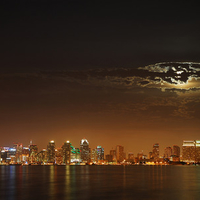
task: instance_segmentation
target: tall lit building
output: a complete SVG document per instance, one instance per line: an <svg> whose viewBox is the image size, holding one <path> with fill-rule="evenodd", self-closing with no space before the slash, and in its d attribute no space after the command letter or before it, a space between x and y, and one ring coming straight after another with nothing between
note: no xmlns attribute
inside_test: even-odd
<svg viewBox="0 0 200 200"><path fill-rule="evenodd" d="M79 163L81 162L80 149L79 148L75 148L75 158L74 162Z"/></svg>
<svg viewBox="0 0 200 200"><path fill-rule="evenodd" d="M96 150L97 148L97 160L104 160L104 148L100 147L102 146L97 146Z"/></svg>
<svg viewBox="0 0 200 200"><path fill-rule="evenodd" d="M120 145L117 145L116 148L116 156L117 162L122 162L124 159L124 147Z"/></svg>
<svg viewBox="0 0 200 200"><path fill-rule="evenodd" d="M48 150L44 149L37 154L37 159L38 163L47 163L48 162L47 159L47 151Z"/></svg>
<svg viewBox="0 0 200 200"><path fill-rule="evenodd" d="M155 143L153 146L152 156L154 160L160 159L159 158L159 143Z"/></svg>
<svg viewBox="0 0 200 200"><path fill-rule="evenodd" d="M82 139L80 142L80 153L82 161L83 162L89 162L90 158L90 152L89 143L86 139Z"/></svg>
<svg viewBox="0 0 200 200"><path fill-rule="evenodd" d="M115 161L116 161L116 150L112 149L111 151L110 149L110 155L112 156L112 160Z"/></svg>
<svg viewBox="0 0 200 200"><path fill-rule="evenodd" d="M97 157L98 159L97 150L98 149L92 149L91 152L91 160L94 164L95 163L98 161Z"/></svg>
<svg viewBox="0 0 200 200"><path fill-rule="evenodd" d="M179 157L180 157L180 147L176 145L173 145L173 155Z"/></svg>
<svg viewBox="0 0 200 200"><path fill-rule="evenodd" d="M23 147L22 152L22 162L27 163L28 163L29 159L29 147Z"/></svg>
<svg viewBox="0 0 200 200"><path fill-rule="evenodd" d="M32 141L29 146L29 161L30 163L34 163L37 162L37 157L38 149L37 145L33 144L32 145Z"/></svg>
<svg viewBox="0 0 200 200"><path fill-rule="evenodd" d="M7 151L2 149L1 152L1 163L6 163L7 161Z"/></svg>
<svg viewBox="0 0 200 200"><path fill-rule="evenodd" d="M196 140L196 162L200 163L200 140Z"/></svg>
<svg viewBox="0 0 200 200"><path fill-rule="evenodd" d="M66 141L62 147L63 153L63 163L68 164L72 163L71 162L71 145L70 141Z"/></svg>
<svg viewBox="0 0 200 200"><path fill-rule="evenodd" d="M55 162L58 166L59 165L63 164L63 149L61 148L56 148L55 151Z"/></svg>
<svg viewBox="0 0 200 200"><path fill-rule="evenodd" d="M164 151L164 158L170 158L170 157L172 154L172 148L170 147L166 147Z"/></svg>
<svg viewBox="0 0 200 200"><path fill-rule="evenodd" d="M15 160L17 163L21 163L22 161L22 148L23 148L21 143L14 143L13 148L16 149L15 156Z"/></svg>
<svg viewBox="0 0 200 200"><path fill-rule="evenodd" d="M52 142L51 140L47 146L47 162L50 163L55 163L55 143L53 139Z"/></svg>
<svg viewBox="0 0 200 200"><path fill-rule="evenodd" d="M182 150L182 158L184 162L200 162L200 140L185 140L183 141Z"/></svg>

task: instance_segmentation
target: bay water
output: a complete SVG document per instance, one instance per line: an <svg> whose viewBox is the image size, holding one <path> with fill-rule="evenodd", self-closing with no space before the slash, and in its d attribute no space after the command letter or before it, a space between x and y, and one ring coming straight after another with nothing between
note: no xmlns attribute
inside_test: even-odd
<svg viewBox="0 0 200 200"><path fill-rule="evenodd" d="M0 200L16 200L20 199L35 200L45 199L52 200L68 200L107 199L111 200L114 199L134 199L138 200L143 199L168 199L195 200L200 199L200 166L86 166L17 166L13 166L0 166Z"/></svg>

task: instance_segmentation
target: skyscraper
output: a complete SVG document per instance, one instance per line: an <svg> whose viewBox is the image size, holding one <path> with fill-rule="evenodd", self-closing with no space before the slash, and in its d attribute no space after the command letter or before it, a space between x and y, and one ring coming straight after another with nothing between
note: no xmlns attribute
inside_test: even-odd
<svg viewBox="0 0 200 200"><path fill-rule="evenodd" d="M153 146L152 156L154 160L160 159L159 158L159 143L155 143Z"/></svg>
<svg viewBox="0 0 200 200"><path fill-rule="evenodd" d="M110 154L112 157L112 161L116 161L116 150L112 149L111 151L110 149Z"/></svg>
<svg viewBox="0 0 200 200"><path fill-rule="evenodd" d="M22 147L23 149L22 144L16 143L14 143L13 148L16 149L15 154L15 158L17 163L23 162L22 161Z"/></svg>
<svg viewBox="0 0 200 200"><path fill-rule="evenodd" d="M180 147L176 145L173 145L173 155L179 157L180 157Z"/></svg>
<svg viewBox="0 0 200 200"><path fill-rule="evenodd" d="M39 163L47 163L48 162L47 159L47 150L46 149L42 149L42 151L40 151L37 155L37 159Z"/></svg>
<svg viewBox="0 0 200 200"><path fill-rule="evenodd" d="M122 162L124 159L124 147L120 145L117 145L116 148L116 154L117 162Z"/></svg>
<svg viewBox="0 0 200 200"><path fill-rule="evenodd" d="M172 148L170 147L166 147L164 151L164 158L170 158L170 157L172 154Z"/></svg>
<svg viewBox="0 0 200 200"><path fill-rule="evenodd" d="M196 140L196 162L200 163L200 140Z"/></svg>
<svg viewBox="0 0 200 200"><path fill-rule="evenodd" d="M89 162L90 158L90 154L89 143L86 139L82 139L80 142L80 151L82 162L86 162L85 163Z"/></svg>
<svg viewBox="0 0 200 200"><path fill-rule="evenodd" d="M97 149L95 148L96 149L92 149L91 152L91 161L94 163L98 162L98 161L97 157L98 159L97 153Z"/></svg>
<svg viewBox="0 0 200 200"><path fill-rule="evenodd" d="M71 162L71 145L70 141L66 141L62 147L63 153L63 163L68 164L72 163Z"/></svg>
<svg viewBox="0 0 200 200"><path fill-rule="evenodd" d="M32 142L31 140L29 147L29 161L30 163L34 163L37 162L37 158L38 148L36 144L32 144Z"/></svg>
<svg viewBox="0 0 200 200"><path fill-rule="evenodd" d="M59 165L63 164L63 149L61 148L56 148L55 151L55 163Z"/></svg>
<svg viewBox="0 0 200 200"><path fill-rule="evenodd" d="M47 146L47 162L50 163L55 163L55 143L53 139L52 142L51 140Z"/></svg>
<svg viewBox="0 0 200 200"><path fill-rule="evenodd" d="M28 163L29 159L29 154L30 156L29 151L29 147L23 147L22 152L22 162L24 162Z"/></svg>
<svg viewBox="0 0 200 200"><path fill-rule="evenodd" d="M104 160L104 148L100 147L102 146L97 146L96 150L97 148L97 160Z"/></svg>
<svg viewBox="0 0 200 200"><path fill-rule="evenodd" d="M182 150L182 157L184 162L200 162L200 140L185 140L183 141Z"/></svg>

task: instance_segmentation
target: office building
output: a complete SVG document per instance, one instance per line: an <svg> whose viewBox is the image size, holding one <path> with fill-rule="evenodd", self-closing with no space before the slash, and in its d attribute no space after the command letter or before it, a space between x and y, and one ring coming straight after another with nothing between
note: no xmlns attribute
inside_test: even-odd
<svg viewBox="0 0 200 200"><path fill-rule="evenodd" d="M21 163L22 161L22 150L23 148L21 143L14 143L13 148L14 149L16 149L15 154L15 162L17 163Z"/></svg>
<svg viewBox="0 0 200 200"><path fill-rule="evenodd" d="M155 161L159 159L159 143L155 143L153 146L152 157Z"/></svg>
<svg viewBox="0 0 200 200"><path fill-rule="evenodd" d="M116 156L117 162L122 162L124 159L124 147L120 145L117 145L116 148Z"/></svg>
<svg viewBox="0 0 200 200"><path fill-rule="evenodd" d="M172 148L170 147L166 147L164 151L164 158L170 158L172 154Z"/></svg>
<svg viewBox="0 0 200 200"><path fill-rule="evenodd" d="M70 141L66 141L62 147L63 153L63 163L68 164L72 163L71 162L71 145Z"/></svg>
<svg viewBox="0 0 200 200"><path fill-rule="evenodd" d="M182 150L182 158L184 162L200 162L200 140L185 140L183 141Z"/></svg>
<svg viewBox="0 0 200 200"><path fill-rule="evenodd" d="M22 162L24 163L28 163L29 161L29 147L23 147L22 152Z"/></svg>
<svg viewBox="0 0 200 200"><path fill-rule="evenodd" d="M180 157L180 147L176 145L173 145L173 155L179 157Z"/></svg>
<svg viewBox="0 0 200 200"><path fill-rule="evenodd" d="M98 161L97 149L95 148L96 149L92 149L91 152L91 160L93 163L97 163Z"/></svg>
<svg viewBox="0 0 200 200"><path fill-rule="evenodd" d="M111 151L110 149L110 154L112 157L113 161L116 161L116 150L112 149Z"/></svg>
<svg viewBox="0 0 200 200"><path fill-rule="evenodd" d="M101 146L97 146L96 150L97 152L97 160L99 161L100 160L104 160L104 148Z"/></svg>
<svg viewBox="0 0 200 200"><path fill-rule="evenodd" d="M55 143L53 139L52 142L51 140L47 146L47 162L49 163L53 163L54 165L55 161Z"/></svg>
<svg viewBox="0 0 200 200"><path fill-rule="evenodd" d="M90 161L90 152L89 143L86 139L82 139L80 142L80 153L82 162L85 162L86 163Z"/></svg>
<svg viewBox="0 0 200 200"><path fill-rule="evenodd" d="M32 163L36 163L37 162L37 158L38 148L36 144L32 144L32 141L29 146L29 162Z"/></svg>

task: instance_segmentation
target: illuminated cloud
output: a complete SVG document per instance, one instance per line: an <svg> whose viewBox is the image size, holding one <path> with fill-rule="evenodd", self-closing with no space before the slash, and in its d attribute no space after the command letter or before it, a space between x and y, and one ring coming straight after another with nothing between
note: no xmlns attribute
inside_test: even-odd
<svg viewBox="0 0 200 200"><path fill-rule="evenodd" d="M71 71L49 72L42 72L42 75L47 78L51 78L51 77L64 80L71 82L76 82L82 84L89 84L99 86L103 86L114 87L118 88L131 89L139 87L144 88L144 87L151 88L157 88L163 91L170 90L175 92L179 91L182 92L191 91L195 91L200 89L200 63L182 62L176 62L174 63L170 62L168 63L159 63L154 65L150 65L145 67L141 67L136 69L132 68L123 68L101 69L88 70L76 71Z"/></svg>
<svg viewBox="0 0 200 200"><path fill-rule="evenodd" d="M102 69L80 70L53 71L44 71L32 73L28 73L2 74L0 77L6 79L11 78L20 79L18 78L31 79L39 79L43 82L53 80L60 81L64 81L67 83L74 84L89 85L103 87L108 87L128 90L132 89L141 88L153 88L158 89L164 92L169 91L174 92L178 94L188 92L199 92L200 88L200 63L184 62L169 62L167 63L160 63L143 67L137 68L118 68Z"/></svg>

